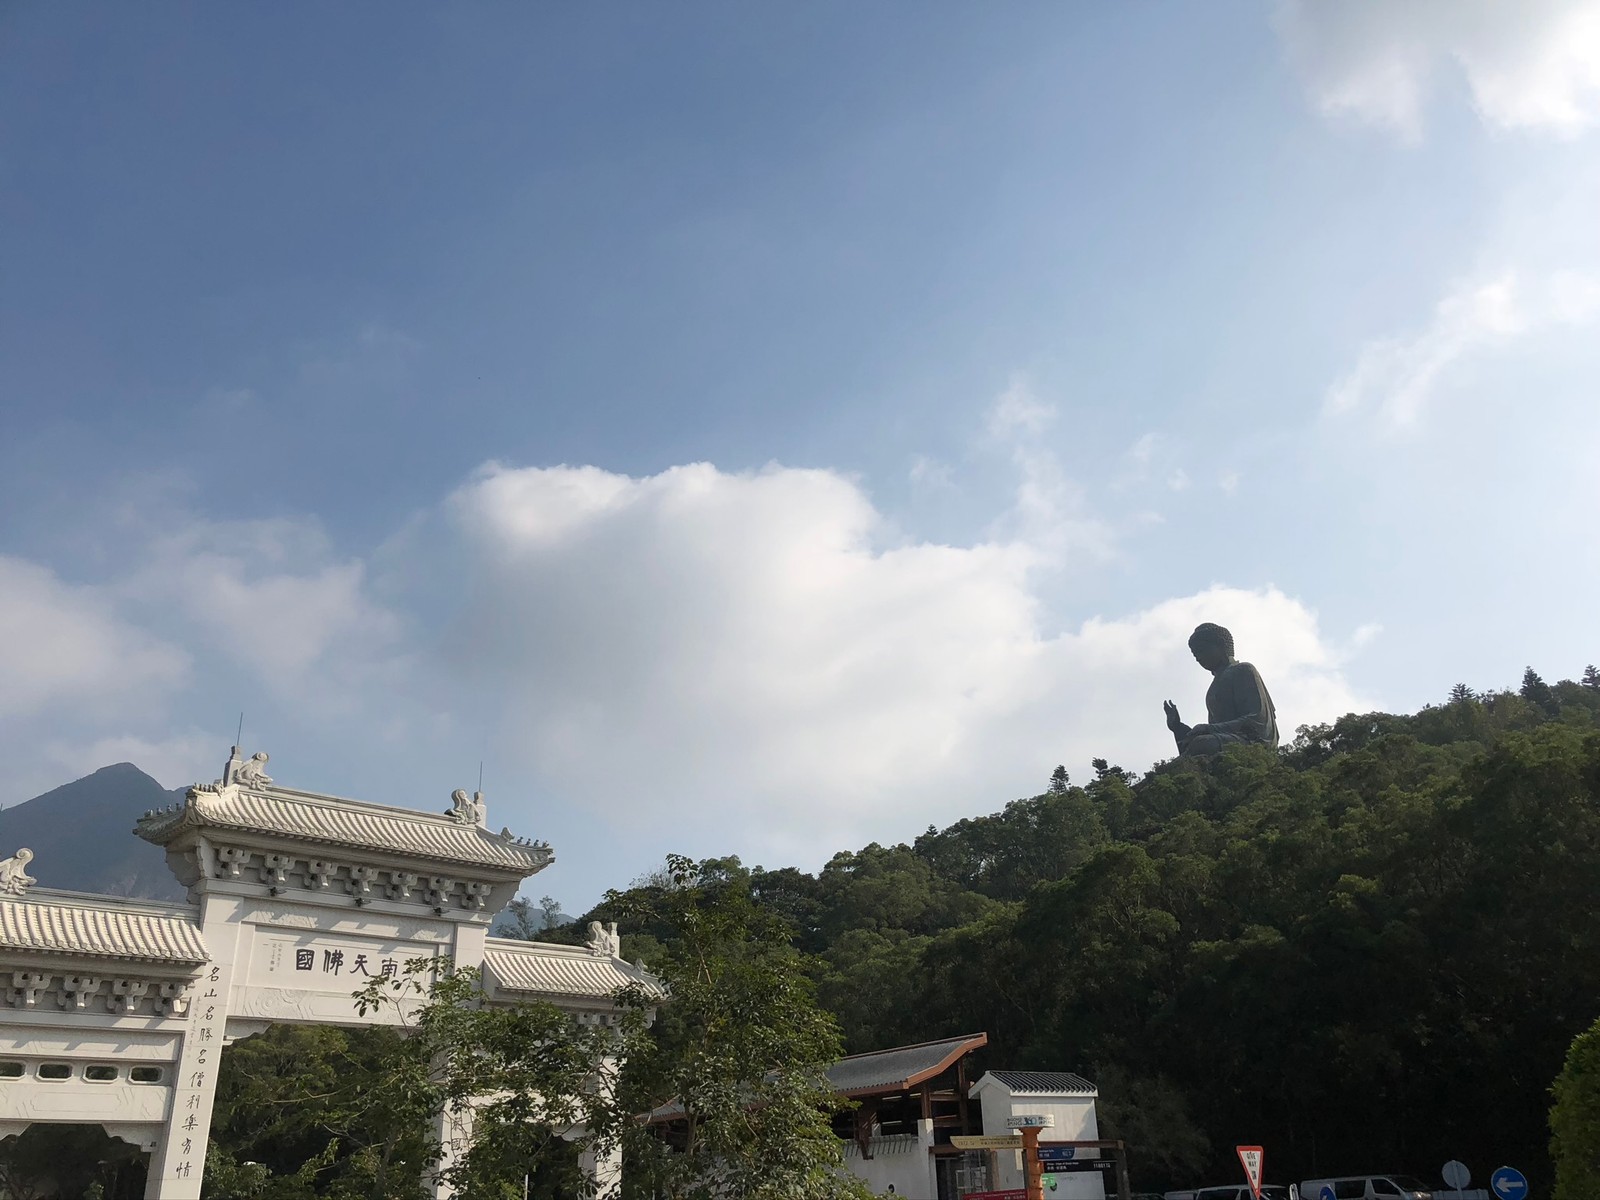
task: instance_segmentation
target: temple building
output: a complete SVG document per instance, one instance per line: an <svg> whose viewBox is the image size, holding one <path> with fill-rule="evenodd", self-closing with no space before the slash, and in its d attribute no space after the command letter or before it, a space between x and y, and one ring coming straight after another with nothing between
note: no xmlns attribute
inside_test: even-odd
<svg viewBox="0 0 1600 1200"><path fill-rule="evenodd" d="M1095 1103L1099 1093L1092 1083L1071 1072L974 1072L974 1057L988 1046L987 1033L976 1033L849 1056L827 1067L826 1078L836 1092L856 1104L836 1117L833 1128L844 1143L844 1166L879 1195L922 1200L1021 1200L1024 1168L1020 1149L960 1144L973 1141L1021 1145L1007 1122L1014 1117L1046 1116L1051 1122L1048 1138L1040 1142L1055 1163L1070 1164L1048 1174L1047 1196L1054 1200L1101 1200L1125 1181L1113 1179L1122 1144L1099 1140ZM683 1107L670 1103L650 1114L649 1121L669 1145L686 1141Z"/></svg>
<svg viewBox="0 0 1600 1200"><path fill-rule="evenodd" d="M29 869L44 870L22 849L0 865L0 1139L39 1123L93 1124L149 1152L148 1199L199 1200L222 1047L277 1023L355 1025L396 1022L393 1011L359 1014L351 994L374 976L393 975L412 959L437 958L481 970L489 1002L548 1001L583 1021L608 1025L618 1016L611 996L628 984L661 994L653 976L620 958L614 935L582 948L489 937L490 920L516 895L521 882L554 861L550 846L488 829L483 799L458 790L446 812L412 811L281 787L265 773L266 754L243 758L236 747L219 781L191 788L182 804L143 816L136 834L166 849L168 864L187 891L187 903L159 904L38 887ZM616 1191L621 1163L589 1159L583 1164L603 1196ZM439 1132L448 1149L452 1138L442 1116Z"/></svg>

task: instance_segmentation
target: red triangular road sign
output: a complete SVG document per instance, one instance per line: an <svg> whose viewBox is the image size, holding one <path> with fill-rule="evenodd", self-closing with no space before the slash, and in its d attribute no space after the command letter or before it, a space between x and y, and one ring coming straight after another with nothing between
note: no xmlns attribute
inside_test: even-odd
<svg viewBox="0 0 1600 1200"><path fill-rule="evenodd" d="M1237 1146L1236 1151L1243 1167L1247 1181L1256 1200L1260 1200L1263 1176L1264 1150L1259 1146Z"/></svg>

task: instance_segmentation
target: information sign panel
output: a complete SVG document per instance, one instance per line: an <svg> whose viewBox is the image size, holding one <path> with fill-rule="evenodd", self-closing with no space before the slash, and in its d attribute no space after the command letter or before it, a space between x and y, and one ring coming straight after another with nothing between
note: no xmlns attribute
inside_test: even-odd
<svg viewBox="0 0 1600 1200"><path fill-rule="evenodd" d="M1056 1173L1075 1173L1097 1171L1109 1173L1115 1169L1115 1161L1110 1159L1090 1159L1051 1163L1047 1169Z"/></svg>
<svg viewBox="0 0 1600 1200"><path fill-rule="evenodd" d="M1071 1161L1078 1157L1078 1147L1063 1147L1041 1146L1038 1150L1038 1157L1041 1162L1056 1162ZM1092 1148L1085 1148L1084 1157L1095 1157L1096 1151Z"/></svg>
<svg viewBox="0 0 1600 1200"><path fill-rule="evenodd" d="M1005 1123L1008 1129L1049 1128L1054 1127L1055 1119L1052 1114L1027 1114L1008 1116Z"/></svg>
<svg viewBox="0 0 1600 1200"><path fill-rule="evenodd" d="M952 1135L950 1144L960 1150L1003 1149L1020 1150L1024 1146L1020 1137L1007 1135Z"/></svg>

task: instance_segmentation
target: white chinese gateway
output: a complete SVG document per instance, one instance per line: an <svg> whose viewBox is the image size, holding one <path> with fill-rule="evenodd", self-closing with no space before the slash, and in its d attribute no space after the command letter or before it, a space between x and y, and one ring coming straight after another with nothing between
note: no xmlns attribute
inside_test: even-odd
<svg viewBox="0 0 1600 1200"><path fill-rule="evenodd" d="M143 816L134 832L166 849L169 865L188 890L188 904L158 904L39 888L24 870L33 854L23 849L0 865L0 1139L38 1122L92 1123L151 1152L147 1198L199 1200L221 1047L277 1023L351 1025L396 1020L392 1012L359 1016L351 994L373 976L393 975L410 959L437 957L480 969L490 1001L545 1000L571 1011L577 1020L605 1024L615 1020L614 992L632 983L660 995L655 978L620 959L614 929L577 948L488 937L490 919L515 896L521 881L554 861L550 846L487 830L483 799L458 790L445 814L405 810L280 787L265 773L266 754L242 758L236 746L220 781L191 788L182 804ZM616 1188L618 1162L586 1162L603 1195Z"/></svg>

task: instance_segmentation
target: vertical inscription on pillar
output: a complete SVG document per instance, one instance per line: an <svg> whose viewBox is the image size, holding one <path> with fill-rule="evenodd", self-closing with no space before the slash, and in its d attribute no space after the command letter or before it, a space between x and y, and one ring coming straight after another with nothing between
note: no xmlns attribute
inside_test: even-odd
<svg viewBox="0 0 1600 1200"><path fill-rule="evenodd" d="M190 1013L194 1024L185 1043L175 1087L175 1119L179 1128L179 1136L168 1174L174 1179L188 1179L203 1169L212 1097L226 1016L220 967L212 964L191 991Z"/></svg>

